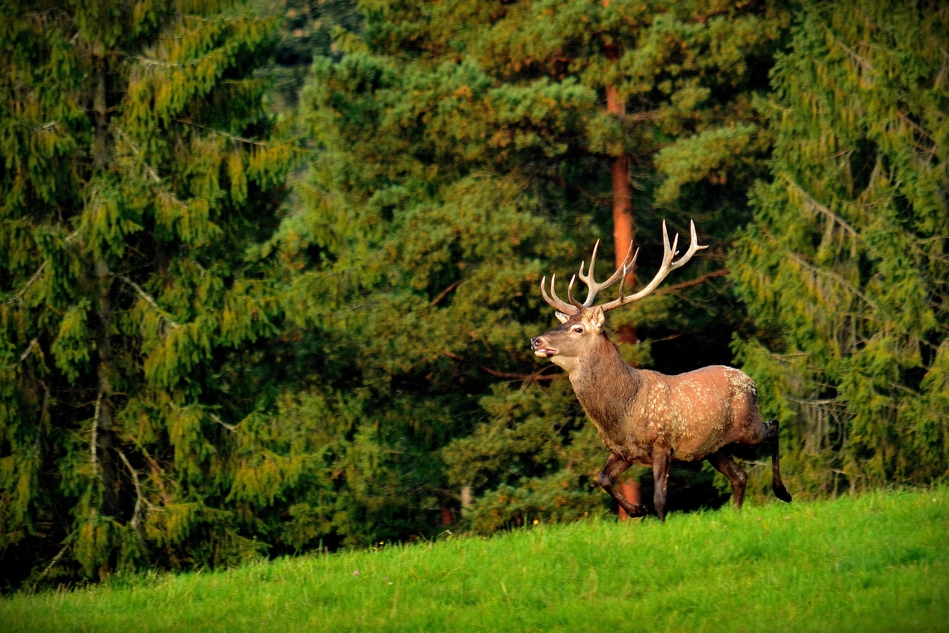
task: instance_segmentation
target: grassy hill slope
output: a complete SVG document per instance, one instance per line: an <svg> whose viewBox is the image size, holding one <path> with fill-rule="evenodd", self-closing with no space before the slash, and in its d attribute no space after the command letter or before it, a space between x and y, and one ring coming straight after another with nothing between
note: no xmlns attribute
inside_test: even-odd
<svg viewBox="0 0 949 633"><path fill-rule="evenodd" d="M730 508L708 513L671 516L665 526L654 520L621 524L608 519L560 526L538 526L489 539L455 538L436 543L265 562L226 572L118 579L108 585L71 592L9 597L0 601L0 630L10 633L25 631L367 631L483 630L518 631L946 631L949 620L949 488L920 492L881 492L829 502L747 506L740 515Z"/></svg>

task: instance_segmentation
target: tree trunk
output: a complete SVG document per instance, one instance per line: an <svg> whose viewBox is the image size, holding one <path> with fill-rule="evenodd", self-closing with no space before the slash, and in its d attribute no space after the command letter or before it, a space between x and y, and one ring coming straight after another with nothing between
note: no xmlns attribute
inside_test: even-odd
<svg viewBox="0 0 949 633"><path fill-rule="evenodd" d="M629 175L629 159L625 152L625 148L621 148L619 154L613 157L611 168L613 199L613 230L616 268L622 266L629 248L635 237L635 225L633 213L632 190ZM606 86L606 110L622 122L626 115L625 101L615 86ZM631 325L623 325L616 330L618 343L637 343L638 339L635 327ZM608 45L606 51L608 59L615 62L619 57L619 51L615 45ZM635 272L631 269L624 280L626 288L632 289L635 282Z"/></svg>
<svg viewBox="0 0 949 633"><path fill-rule="evenodd" d="M118 465L114 457L112 449L114 442L111 376L112 372L110 347L111 339L109 332L111 321L110 289L111 285L111 275L106 264L100 261L96 263L99 292L97 335L98 367L98 395L93 428L92 447L97 475L99 479L101 499L100 512L104 515L118 518L120 513L118 493Z"/></svg>
<svg viewBox="0 0 949 633"><path fill-rule="evenodd" d="M618 482L617 486L618 490L632 505L640 505L640 489L638 481L626 479ZM624 521L629 518L625 510L619 505L619 520Z"/></svg>
<svg viewBox="0 0 949 633"><path fill-rule="evenodd" d="M92 450L95 471L99 479L101 502L99 510L103 515L118 517L120 512L118 492L119 473L112 449L113 443L113 413L111 399L112 389L111 378L113 370L111 360L111 302L110 298L112 275L107 262L98 259L94 264L98 295L96 341L98 356L98 393L93 423ZM95 133L93 160L98 171L106 169L112 153L108 125L107 98L107 62L98 45L94 51L95 81L93 104Z"/></svg>

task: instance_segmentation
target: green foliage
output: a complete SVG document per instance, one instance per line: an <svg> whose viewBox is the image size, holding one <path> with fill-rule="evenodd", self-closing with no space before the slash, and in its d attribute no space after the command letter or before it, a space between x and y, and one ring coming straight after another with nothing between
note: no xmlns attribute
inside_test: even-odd
<svg viewBox="0 0 949 633"><path fill-rule="evenodd" d="M353 0L248 0L260 14L278 20L277 41L274 46L273 57L265 71L271 83L271 108L280 116L292 117L298 105L300 91L309 75L309 69L316 57L340 58L349 35L362 31L363 16Z"/></svg>
<svg viewBox="0 0 949 633"><path fill-rule="evenodd" d="M661 219L671 214L654 206L654 190L669 172L659 202L680 212L669 220L681 232L694 216L720 254L695 265L690 274L716 273L732 227L744 216L743 188L762 167L767 141L757 130L750 94L764 87L765 70L790 18L781 6L715 8L701 3L577 3L364 3L365 22L337 32L335 51L315 60L299 113L317 149L299 196L276 235L259 252L282 262L283 304L288 322L280 343L282 403L274 419L313 419L299 427L301 446L288 445L276 434L258 445L275 454L273 463L256 463L246 475L266 484L267 497L295 519L285 527L295 548L368 544L379 540L435 534L459 518L482 533L535 518L567 520L601 507L606 498L592 481L606 454L576 403L568 384L530 355L528 339L550 328L550 312L535 289L540 277L576 264L597 237L611 233L609 162L619 152L636 156L637 216L644 238L643 277L651 273ZM644 337L687 338L666 346L661 369L681 371L730 356L717 328L737 322L735 301L722 301L722 284L690 285L687 302L660 294L616 319L616 326L634 323ZM354 412L348 424L326 421L312 402L344 402ZM616 85L631 114L622 120L604 110L605 86ZM311 494L295 460L323 447ZM653 357L649 340L623 346L624 356L641 363ZM703 353L677 355L699 339ZM474 507L460 508L461 497L473 493ZM666 147L655 167L648 157ZM718 151L715 162L704 161L710 148Z"/></svg>
<svg viewBox="0 0 949 633"><path fill-rule="evenodd" d="M209 564L258 550L246 521L223 503L237 470L232 454L243 433L239 424L268 394L252 371L254 346L276 331L277 300L263 279L261 262L244 257L248 246L272 233L281 186L295 150L290 144L268 141L273 125L262 99L268 86L253 71L270 46L273 25L230 3L140 2L131 10L123 3L104 0L51 7L48 3L4 2L0 6L0 46L3 50L0 107L0 142L5 158L0 168L0 295L0 509L0 557L5 587L28 578L67 581L145 562L168 568ZM265 503L245 508L245 518Z"/></svg>
<svg viewBox="0 0 949 633"><path fill-rule="evenodd" d="M172 575L120 575L99 586L75 591L13 596L0 602L0 620L6 632L166 630L213 631L357 631L532 630L577 631L638 627L672 631L762 631L781 621L800 631L940 631L945 629L947 577L949 493L941 489L915 492L879 492L825 502L747 506L740 515L731 510L672 516L665 525L651 519L635 524L590 519L566 526L543 524L490 538L444 536L438 542L257 562L229 571Z"/></svg>
<svg viewBox="0 0 949 633"><path fill-rule="evenodd" d="M471 2L250 0L250 4L95 0L56 8L42 3L0 2L0 249L0 560L5 588L24 581L65 582L146 566L171 569L237 564L261 556L425 538L465 527L484 534L514 526L572 520L614 508L594 481L606 453L559 370L531 355L527 340L551 327L551 315L536 289L541 276L573 270L595 240L612 234L613 166L629 161L641 280L656 270L661 221L683 234L693 217L709 249L649 298L611 315L611 327L625 333L619 351L631 363L673 373L737 358L758 383L764 412L781 420L789 486L812 495L894 481L928 483L949 473L949 341L947 335L945 72L946 10L869 0L845 8L806 4L785 55L792 11L782 2L540 0ZM311 146L308 166L286 179L299 153L295 132ZM752 465L755 488L763 491L767 468ZM709 473L694 469L678 483L691 486Z"/></svg>
<svg viewBox="0 0 949 633"><path fill-rule="evenodd" d="M883 481L929 483L949 476L949 412L944 394L949 317L945 281L949 276L945 251L949 214L944 193L949 182L947 164L945 59L938 51L949 35L949 12L903 3L869 1L837 6L808 5L789 50L774 70L775 97L761 106L769 111L776 140L771 182L758 182L753 191L755 220L744 233L731 260L738 289L760 329L758 337L734 342L746 369L774 398L764 400L766 414L781 419L792 487L816 493L879 485Z"/></svg>

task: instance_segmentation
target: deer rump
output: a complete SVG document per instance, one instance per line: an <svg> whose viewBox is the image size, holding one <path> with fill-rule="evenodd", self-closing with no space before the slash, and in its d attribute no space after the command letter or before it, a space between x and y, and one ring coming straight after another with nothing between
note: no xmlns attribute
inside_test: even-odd
<svg viewBox="0 0 949 633"><path fill-rule="evenodd" d="M630 516L640 516L654 512L664 521L669 469L672 461L695 461L705 458L731 482L734 504L740 509L743 502L747 475L724 449L731 444L769 444L772 456L772 490L781 501L792 501L780 477L777 420L763 423L757 404L757 390L752 380L737 368L713 366L674 376L633 368L623 361L617 349L608 341L604 328L606 312L648 296L671 271L687 263L697 251L707 247L698 245L694 223L690 223L691 241L688 251L676 261L678 234L670 246L666 225L663 221L664 256L657 275L639 292L624 296L623 283L638 254L630 247L625 260L604 283L595 282L594 270L599 241L594 248L586 274L583 262L568 286L568 303L556 295L554 275L548 296L545 278L541 280L541 295L555 310L560 326L531 340L531 347L537 356L546 358L566 370L578 399L611 453L597 481ZM654 508L632 504L612 486L613 479L635 463L653 467L655 481ZM593 305L598 292L619 281L619 298L599 305ZM588 286L587 297L582 303L573 297L572 290L577 277Z"/></svg>

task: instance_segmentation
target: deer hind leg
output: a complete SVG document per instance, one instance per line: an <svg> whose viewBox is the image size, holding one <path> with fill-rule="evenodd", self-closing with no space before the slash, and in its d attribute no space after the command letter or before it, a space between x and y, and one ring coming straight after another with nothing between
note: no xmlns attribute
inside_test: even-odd
<svg viewBox="0 0 949 633"><path fill-rule="evenodd" d="M611 452L608 462L598 476L597 480L599 484L607 493L611 495L627 514L630 517L646 516L651 513L651 509L645 505L635 505L631 503L612 486L613 479L629 468L631 463Z"/></svg>
<svg viewBox="0 0 949 633"><path fill-rule="evenodd" d="M767 431L766 438L771 448L772 454L772 489L776 497L785 502L791 503L792 498L782 481L780 473L779 444L779 429L778 420L773 420L765 424Z"/></svg>
<svg viewBox="0 0 949 633"><path fill-rule="evenodd" d="M668 481L672 458L672 450L665 447L656 446L653 451L654 497L654 505L660 521L665 521L665 508L667 496Z"/></svg>
<svg viewBox="0 0 949 633"><path fill-rule="evenodd" d="M743 504L747 479L747 475L744 471L734 460L731 456L721 451L718 451L709 455L707 459L712 465L728 479L733 490L733 499L736 509L740 510Z"/></svg>

